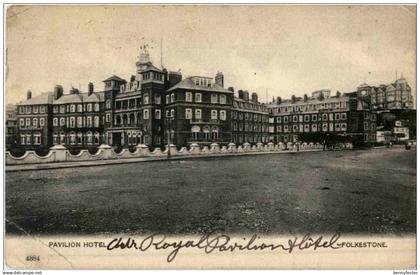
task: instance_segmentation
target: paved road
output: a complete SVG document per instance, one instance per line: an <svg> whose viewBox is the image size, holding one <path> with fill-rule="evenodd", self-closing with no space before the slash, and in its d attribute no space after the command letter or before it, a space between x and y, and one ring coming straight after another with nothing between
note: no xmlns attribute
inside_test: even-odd
<svg viewBox="0 0 420 275"><path fill-rule="evenodd" d="M343 233L415 233L416 215L416 151L406 151L400 148L360 151L310 152L308 153L243 156L141 163L6 173L6 216L8 220L6 227L7 233L20 233L14 223L31 233L41 234L62 233L74 233L78 234L99 233L200 233L211 231L235 233L323 233L339 231Z"/></svg>

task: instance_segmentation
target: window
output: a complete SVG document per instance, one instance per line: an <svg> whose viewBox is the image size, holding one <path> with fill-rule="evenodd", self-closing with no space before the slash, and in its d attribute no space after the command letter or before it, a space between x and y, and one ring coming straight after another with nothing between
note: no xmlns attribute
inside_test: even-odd
<svg viewBox="0 0 420 275"><path fill-rule="evenodd" d="M225 119L226 121L226 111L225 110L221 110L220 113L220 119L224 121Z"/></svg>
<svg viewBox="0 0 420 275"><path fill-rule="evenodd" d="M327 132L328 130L328 123L323 123L322 126L322 131Z"/></svg>
<svg viewBox="0 0 420 275"><path fill-rule="evenodd" d="M210 127L208 126L204 126L203 129L204 140L209 140L210 136Z"/></svg>
<svg viewBox="0 0 420 275"><path fill-rule="evenodd" d="M171 109L171 117L174 118L174 116L175 110L173 109Z"/></svg>
<svg viewBox="0 0 420 275"><path fill-rule="evenodd" d="M213 126L211 131L212 139L216 140L217 139L219 138L219 128L217 126Z"/></svg>
<svg viewBox="0 0 420 275"><path fill-rule="evenodd" d="M53 126L58 126L58 118L53 118Z"/></svg>
<svg viewBox="0 0 420 275"><path fill-rule="evenodd" d="M75 106L76 105L72 104L70 106L70 112L75 112Z"/></svg>
<svg viewBox="0 0 420 275"><path fill-rule="evenodd" d="M280 116L276 118L277 122L277 123L281 123L282 119Z"/></svg>
<svg viewBox="0 0 420 275"><path fill-rule="evenodd" d="M74 128L75 126L75 117L70 117L70 128Z"/></svg>
<svg viewBox="0 0 420 275"><path fill-rule="evenodd" d="M82 144L83 137L82 133L78 132L80 133L77 133L77 142L78 144Z"/></svg>
<svg viewBox="0 0 420 275"><path fill-rule="evenodd" d="M29 114L31 113L31 106L26 106L26 113Z"/></svg>
<svg viewBox="0 0 420 275"><path fill-rule="evenodd" d="M335 131L340 131L341 127L340 123L335 123Z"/></svg>
<svg viewBox="0 0 420 275"><path fill-rule="evenodd" d="M20 137L20 142L23 146L25 143L26 139L25 134L21 134Z"/></svg>
<svg viewBox="0 0 420 275"><path fill-rule="evenodd" d="M341 116L341 120L346 120L347 118L347 114L346 113L342 113Z"/></svg>
<svg viewBox="0 0 420 275"><path fill-rule="evenodd" d="M211 110L211 119L216 120L217 120L218 115L217 114L217 110Z"/></svg>
<svg viewBox="0 0 420 275"><path fill-rule="evenodd" d="M58 113L59 111L59 106L57 105L53 107L53 113Z"/></svg>
<svg viewBox="0 0 420 275"><path fill-rule="evenodd" d="M314 114L312 116L312 121L316 122L317 120L317 116L318 115Z"/></svg>
<svg viewBox="0 0 420 275"><path fill-rule="evenodd" d="M99 144L100 140L100 134L97 132L95 132L94 137L94 144L97 144L95 145Z"/></svg>
<svg viewBox="0 0 420 275"><path fill-rule="evenodd" d="M218 98L217 94L213 93L212 95L211 93L211 103L216 104L218 103Z"/></svg>
<svg viewBox="0 0 420 275"><path fill-rule="evenodd" d="M145 104L149 104L149 96L146 94L145 94L143 99L143 103Z"/></svg>
<svg viewBox="0 0 420 275"><path fill-rule="evenodd" d="M62 117L60 119L60 126L64 126L65 124L65 119L66 118Z"/></svg>
<svg viewBox="0 0 420 275"><path fill-rule="evenodd" d="M19 113L22 114L24 113L24 107L20 106L19 109Z"/></svg>
<svg viewBox="0 0 420 275"><path fill-rule="evenodd" d="M347 123L341 123L341 129L342 131L346 131L347 129Z"/></svg>
<svg viewBox="0 0 420 275"><path fill-rule="evenodd" d="M65 105L61 105L60 108L60 113L65 113Z"/></svg>
<svg viewBox="0 0 420 275"><path fill-rule="evenodd" d="M190 92L186 92L186 102L192 102L192 93Z"/></svg>
<svg viewBox="0 0 420 275"><path fill-rule="evenodd" d="M171 96L171 102L175 102L175 94L173 93L169 96Z"/></svg>
<svg viewBox="0 0 420 275"><path fill-rule="evenodd" d="M202 114L201 109L196 109L195 112L195 119L201 119L202 118Z"/></svg>
<svg viewBox="0 0 420 275"><path fill-rule="evenodd" d="M305 132L309 132L310 131L310 127L309 124L305 124L304 126L304 130Z"/></svg>
<svg viewBox="0 0 420 275"><path fill-rule="evenodd" d="M94 119L94 127L97 127L95 128L99 127L99 123L100 125L99 120L99 116L95 116Z"/></svg>
<svg viewBox="0 0 420 275"><path fill-rule="evenodd" d="M277 132L280 133L282 132L282 127L283 126L279 125L277 127Z"/></svg>
<svg viewBox="0 0 420 275"><path fill-rule="evenodd" d="M309 115L305 115L304 117L304 121L307 122L311 121L310 120L310 116Z"/></svg>
<svg viewBox="0 0 420 275"><path fill-rule="evenodd" d="M329 115L329 120L332 121L334 120L334 115L335 114L331 113Z"/></svg>
<svg viewBox="0 0 420 275"><path fill-rule="evenodd" d="M27 128L31 126L31 119L30 118L26 118L26 126Z"/></svg>
<svg viewBox="0 0 420 275"><path fill-rule="evenodd" d="M289 120L287 116L285 117L284 118L284 123L288 123Z"/></svg>
<svg viewBox="0 0 420 275"><path fill-rule="evenodd" d="M328 115L326 114L322 114L322 119L323 121L327 121L328 119Z"/></svg>
<svg viewBox="0 0 420 275"><path fill-rule="evenodd" d="M191 132L191 137L193 140L197 140L198 138L198 134L199 136L200 130L201 130L199 126L195 125L193 127L192 125Z"/></svg>
<svg viewBox="0 0 420 275"><path fill-rule="evenodd" d="M293 122L298 122L298 116L294 115L293 118Z"/></svg>
<svg viewBox="0 0 420 275"><path fill-rule="evenodd" d="M32 122L34 127L37 128L38 126L38 119L37 118L33 118L33 121Z"/></svg>
<svg viewBox="0 0 420 275"><path fill-rule="evenodd" d="M226 95L221 95L219 96L220 104L226 104Z"/></svg>
<svg viewBox="0 0 420 275"><path fill-rule="evenodd" d="M93 141L92 137L93 138L92 136L92 132L88 131L87 134L87 144L92 144L92 139Z"/></svg>
<svg viewBox="0 0 420 275"><path fill-rule="evenodd" d="M44 127L45 125L45 118L40 118L39 122L41 127Z"/></svg>
<svg viewBox="0 0 420 275"><path fill-rule="evenodd" d="M33 113L36 113L34 114L38 113L38 106L33 106Z"/></svg>
<svg viewBox="0 0 420 275"><path fill-rule="evenodd" d="M105 119L106 122L110 122L110 114L106 114Z"/></svg>
<svg viewBox="0 0 420 275"><path fill-rule="evenodd" d="M111 100L107 99L109 100L106 100L106 108L109 109L111 108Z"/></svg>
<svg viewBox="0 0 420 275"><path fill-rule="evenodd" d="M145 119L149 119L149 109L148 111L147 109L143 111L143 118Z"/></svg>
<svg viewBox="0 0 420 275"><path fill-rule="evenodd" d="M168 95L166 95L166 104L169 104L170 102L170 96Z"/></svg>
<svg viewBox="0 0 420 275"><path fill-rule="evenodd" d="M186 110L185 108L185 118L188 119L192 119L192 109L187 108Z"/></svg>
<svg viewBox="0 0 420 275"><path fill-rule="evenodd" d="M161 119L161 110L157 110L159 109L155 110L155 118L157 119Z"/></svg>
<svg viewBox="0 0 420 275"><path fill-rule="evenodd" d="M78 104L77 107L77 112L83 112L83 105L82 104Z"/></svg>
<svg viewBox="0 0 420 275"><path fill-rule="evenodd" d="M92 127L92 117L90 116L89 115L86 119L86 126L88 127Z"/></svg>
<svg viewBox="0 0 420 275"><path fill-rule="evenodd" d="M22 129L25 125L25 121L22 117L19 121L20 126Z"/></svg>
<svg viewBox="0 0 420 275"><path fill-rule="evenodd" d="M340 117L340 113L335 113L335 120L340 120L341 116Z"/></svg>
<svg viewBox="0 0 420 275"><path fill-rule="evenodd" d="M155 95L155 104L161 105L159 104L161 104L161 96L159 95Z"/></svg>
<svg viewBox="0 0 420 275"><path fill-rule="evenodd" d="M26 144L31 144L31 135L32 134L28 133L26 135Z"/></svg>
<svg viewBox="0 0 420 275"><path fill-rule="evenodd" d="M369 126L368 122L364 122L364 129L365 131L369 130Z"/></svg>
<svg viewBox="0 0 420 275"><path fill-rule="evenodd" d="M78 128L82 128L83 126L83 121L82 117L78 116L80 117L77 117L77 126Z"/></svg>
<svg viewBox="0 0 420 275"><path fill-rule="evenodd" d="M312 132L317 132L317 124L312 124Z"/></svg>
<svg viewBox="0 0 420 275"><path fill-rule="evenodd" d="M41 143L41 134L39 133L34 133L34 145L40 145Z"/></svg>
<svg viewBox="0 0 420 275"><path fill-rule="evenodd" d="M90 102L88 105L87 103L87 108L86 108L88 112L91 112L92 110L92 105Z"/></svg>
<svg viewBox="0 0 420 275"><path fill-rule="evenodd" d="M195 93L195 102L202 102L202 97L201 93Z"/></svg>

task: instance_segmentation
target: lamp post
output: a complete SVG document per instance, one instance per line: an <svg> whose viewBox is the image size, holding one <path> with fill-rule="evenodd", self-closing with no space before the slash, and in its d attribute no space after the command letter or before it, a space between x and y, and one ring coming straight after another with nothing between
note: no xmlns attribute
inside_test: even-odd
<svg viewBox="0 0 420 275"><path fill-rule="evenodd" d="M168 134L167 139L167 144L168 148L167 153L167 158L170 159L171 157L170 147L171 143L170 138L171 135L170 130L170 118L168 117L166 118L167 122L167 136Z"/></svg>

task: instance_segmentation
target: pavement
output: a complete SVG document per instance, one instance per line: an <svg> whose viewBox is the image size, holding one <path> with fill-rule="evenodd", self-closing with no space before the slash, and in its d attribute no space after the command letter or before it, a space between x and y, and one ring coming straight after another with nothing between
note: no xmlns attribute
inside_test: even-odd
<svg viewBox="0 0 420 275"><path fill-rule="evenodd" d="M128 158L114 159L102 160L82 161L60 162L47 163L33 164L11 165L6 165L5 170L8 172L29 171L31 170L54 169L64 168L79 167L86 167L106 165L119 164L134 163L141 162L160 161L175 160L195 158L201 158L233 156L247 155L268 154L287 154L298 153L311 152L322 151L322 149L308 149L308 150L296 152L297 151L278 151L258 152L254 152L235 153L233 154L229 153L213 154L205 155L171 156L170 160L167 156L157 157Z"/></svg>

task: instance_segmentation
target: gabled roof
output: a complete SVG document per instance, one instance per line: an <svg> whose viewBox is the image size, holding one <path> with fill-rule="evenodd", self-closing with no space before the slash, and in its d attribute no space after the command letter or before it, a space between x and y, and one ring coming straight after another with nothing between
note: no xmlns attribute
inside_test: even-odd
<svg viewBox="0 0 420 275"><path fill-rule="evenodd" d="M89 97L88 93L70 94L66 94L62 96L56 100L54 100L53 104L60 104L77 103L100 102L104 100L104 96L103 92L94 92Z"/></svg>
<svg viewBox="0 0 420 275"><path fill-rule="evenodd" d="M31 98L32 99L25 100L16 104L17 105L38 105L47 104L51 104L53 100L53 93L51 92L45 92L38 95Z"/></svg>
<svg viewBox="0 0 420 275"><path fill-rule="evenodd" d="M115 75L114 75L102 81L104 82L113 80L121 82L126 82L126 80L122 79L119 77Z"/></svg>
<svg viewBox="0 0 420 275"><path fill-rule="evenodd" d="M210 87L208 86L203 86L197 85L193 82L192 77L188 77L169 89L168 90L168 91L172 91L178 89L198 90L207 91L212 91L226 93L232 94L234 92L228 91L230 90L225 89L217 84L213 83Z"/></svg>

